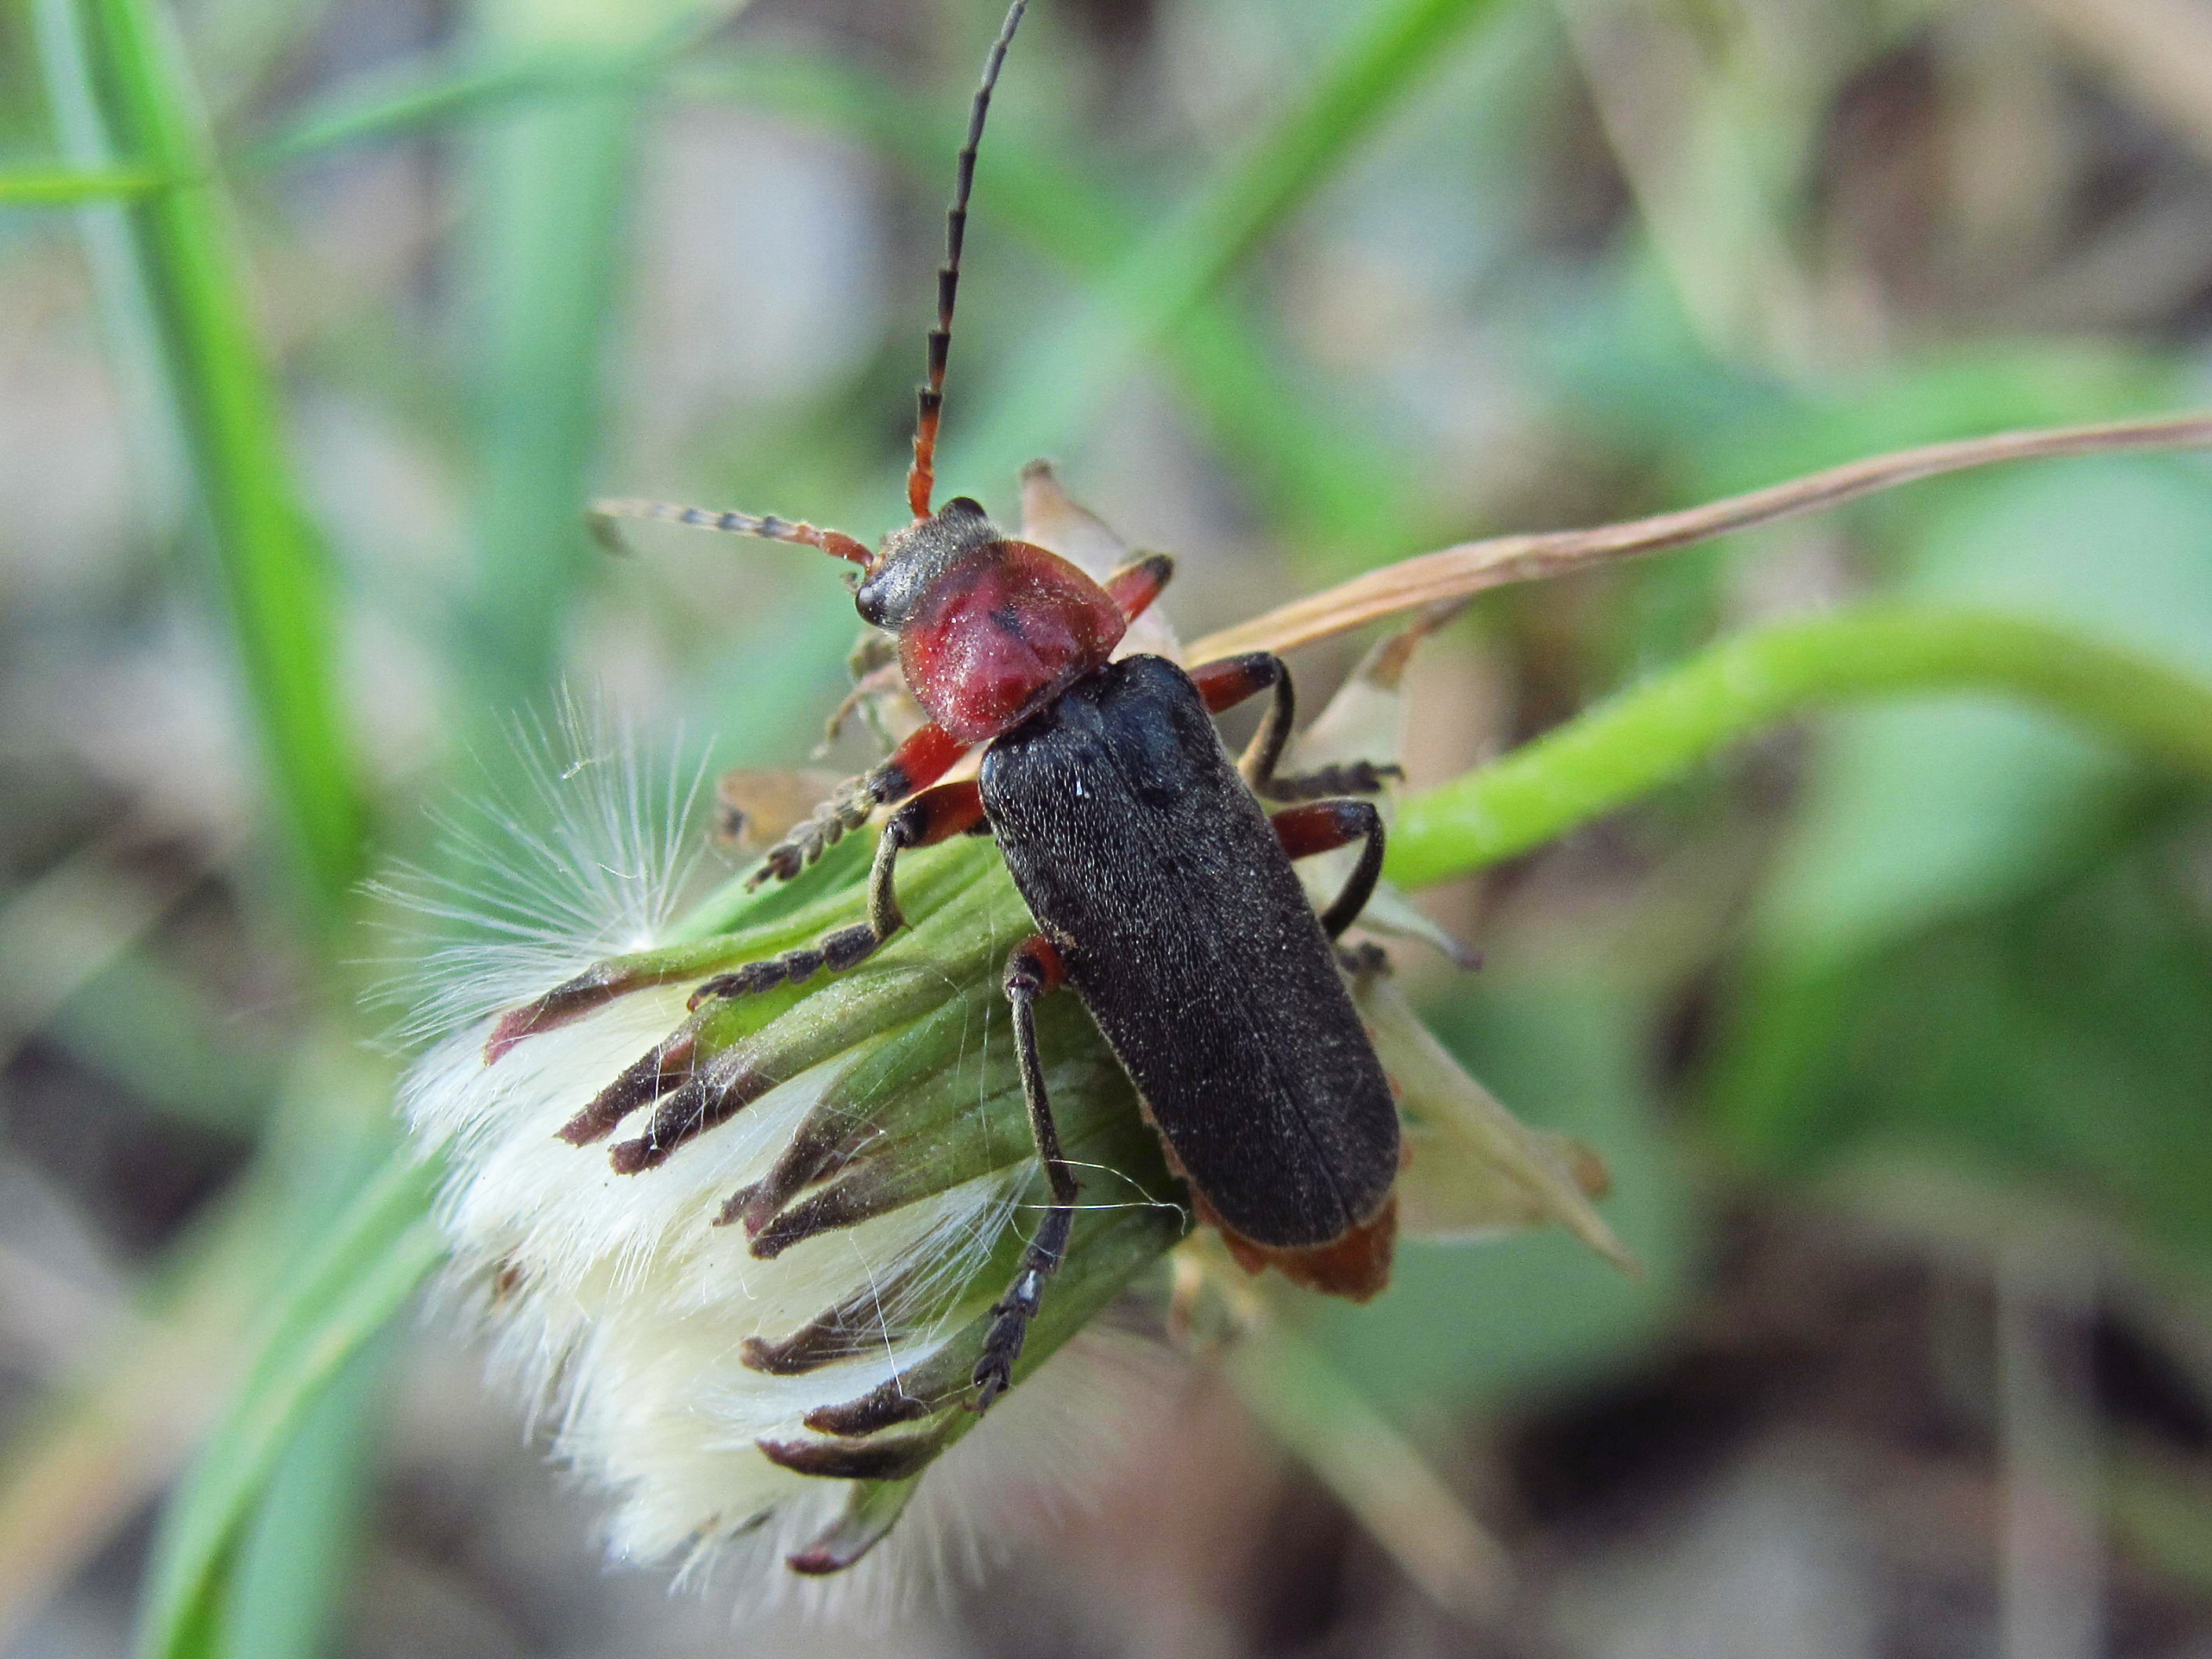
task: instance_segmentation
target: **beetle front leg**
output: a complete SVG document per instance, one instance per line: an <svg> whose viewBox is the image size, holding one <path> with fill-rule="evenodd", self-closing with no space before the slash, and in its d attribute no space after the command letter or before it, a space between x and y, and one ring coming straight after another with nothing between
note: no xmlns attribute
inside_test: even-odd
<svg viewBox="0 0 2212 1659"><path fill-rule="evenodd" d="M1267 800L1294 801L1333 795L1371 793L1379 791L1386 781L1402 776L1401 768L1362 761L1322 768L1307 774L1278 777L1275 770L1289 739L1295 716L1295 691L1287 665L1273 653L1255 652L1200 665L1189 672L1210 712L1219 714L1266 689L1273 690L1269 710L1239 763L1239 771L1255 793Z"/></svg>
<svg viewBox="0 0 2212 1659"><path fill-rule="evenodd" d="M1384 857L1385 831L1380 814L1371 803L1355 800L1328 800L1293 807L1274 815L1271 821L1285 854L1293 860L1338 848L1364 837L1365 844L1361 857L1339 895L1319 918L1329 939L1335 939L1355 921L1373 894Z"/></svg>
<svg viewBox="0 0 2212 1659"><path fill-rule="evenodd" d="M821 970L842 971L863 961L905 924L896 895L894 875L896 859L903 851L932 845L986 823L979 787L971 780L930 788L912 797L886 823L877 849L869 882L869 919L826 934L813 945L750 963L702 981L690 998L693 1009L709 998L757 994L785 983L802 981Z"/></svg>
<svg viewBox="0 0 2212 1659"><path fill-rule="evenodd" d="M830 799L763 855L763 866L747 882L749 890L771 881L791 880L845 836L865 823L876 807L899 800L934 782L953 766L969 747L933 723L913 732L884 763L841 785Z"/></svg>
<svg viewBox="0 0 2212 1659"><path fill-rule="evenodd" d="M1134 622L1158 598L1174 574L1174 560L1167 554L1146 554L1114 571L1107 578L1103 585L1126 621Z"/></svg>
<svg viewBox="0 0 2212 1659"><path fill-rule="evenodd" d="M1005 1297L991 1310L994 1316L971 1380L981 1391L974 1408L984 1412L1009 1385L1030 1322L1038 1311L1047 1280L1057 1271L1066 1254L1079 1185L1062 1153L1045 1088L1035 1032L1034 1004L1064 981L1065 969L1059 951L1048 938L1038 933L1017 948L1009 959L1003 986L1012 1008L1015 1045L1024 1095L1040 1161L1048 1178L1053 1199Z"/></svg>

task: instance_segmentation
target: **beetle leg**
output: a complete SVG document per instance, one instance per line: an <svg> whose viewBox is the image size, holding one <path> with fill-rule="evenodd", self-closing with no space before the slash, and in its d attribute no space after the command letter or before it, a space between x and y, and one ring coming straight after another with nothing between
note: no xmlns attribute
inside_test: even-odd
<svg viewBox="0 0 2212 1659"><path fill-rule="evenodd" d="M1364 983L1377 976L1389 975L1395 971L1388 953L1380 944L1370 941L1353 946L1339 946L1337 951L1339 965L1345 974L1356 982Z"/></svg>
<svg viewBox="0 0 2212 1659"><path fill-rule="evenodd" d="M1047 1097L1035 1033L1034 1004L1064 981L1065 968L1058 950L1048 937L1038 933L1017 948L1010 957L1003 984L1012 1008L1014 1038L1024 1094L1040 1160L1048 1178L1053 1199L1005 1297L991 1310L994 1317L971 1379L981 1391L975 1409L985 1411L1012 1382L1013 1367L1022 1350L1029 1323L1038 1311L1046 1282L1057 1270L1066 1251L1079 1185L1063 1156Z"/></svg>
<svg viewBox="0 0 2212 1659"><path fill-rule="evenodd" d="M1271 821L1285 854L1294 860L1340 848L1364 837L1366 847L1342 890L1321 917L1325 932L1334 940L1355 921L1372 895L1382 863L1386 833L1379 812L1371 803L1355 800L1328 800L1292 807L1274 815Z"/></svg>
<svg viewBox="0 0 2212 1659"><path fill-rule="evenodd" d="M772 880L790 880L848 833L863 824L877 806L897 801L936 781L957 762L968 747L933 723L914 732L884 763L840 786L830 799L764 854L763 866L747 881L749 890Z"/></svg>
<svg viewBox="0 0 2212 1659"><path fill-rule="evenodd" d="M842 733L847 722L857 714L864 720L887 753L897 744L883 721L878 702L886 696L907 690L902 672L899 668L896 641L891 636L872 628L863 631L848 657L847 666L854 685L830 715L815 753L819 757Z"/></svg>
<svg viewBox="0 0 2212 1659"><path fill-rule="evenodd" d="M704 981L692 994L690 1006L696 1009L706 999L759 993L787 982L800 982L825 968L836 973L859 964L905 924L895 890L894 872L898 854L911 848L929 846L967 831L985 822L978 784L970 780L927 789L908 800L888 821L878 846L869 882L869 919L823 935L814 945L747 964Z"/></svg>
<svg viewBox="0 0 2212 1659"><path fill-rule="evenodd" d="M1155 601L1173 574L1174 560L1167 554L1152 554L1142 556L1113 571L1104 581L1105 589L1127 621L1133 622Z"/></svg>
<svg viewBox="0 0 2212 1659"><path fill-rule="evenodd" d="M1394 763L1376 763L1364 760L1327 766L1310 772L1269 778L1260 793L1271 800L1282 802L1310 800L1324 797L1379 793L1387 782L1403 778L1403 769Z"/></svg>
<svg viewBox="0 0 2212 1659"><path fill-rule="evenodd" d="M1201 665L1189 672L1210 712L1218 714L1267 689L1274 692L1269 710L1239 763L1239 770L1255 793L1267 799L1292 801L1345 793L1371 793L1379 790L1386 780L1403 775L1400 767L1361 762L1323 768L1308 774L1279 777L1274 772L1290 737L1295 716L1295 692L1288 668L1275 653L1257 651Z"/></svg>

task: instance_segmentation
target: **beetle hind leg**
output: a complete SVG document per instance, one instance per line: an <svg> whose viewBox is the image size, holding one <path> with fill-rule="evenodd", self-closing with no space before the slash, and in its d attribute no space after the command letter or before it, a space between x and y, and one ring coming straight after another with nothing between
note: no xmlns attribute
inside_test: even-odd
<svg viewBox="0 0 2212 1659"><path fill-rule="evenodd" d="M1321 914L1322 925L1330 939L1336 939L1356 921L1371 896L1381 871L1386 834L1378 810L1370 802L1354 800L1327 800L1291 807L1274 815L1271 821L1284 850L1293 860L1346 846L1358 839L1365 841L1361 857L1336 899Z"/></svg>
<svg viewBox="0 0 2212 1659"><path fill-rule="evenodd" d="M1010 956L1004 986L1011 1006L1018 1062L1038 1157L1047 1176L1053 1201L1026 1250L1007 1292L991 1310L994 1318L971 1379L980 1391L974 1407L983 1412L1012 1384L1013 1369L1022 1352L1030 1323L1038 1312L1047 1281L1056 1273L1066 1254L1080 1186L1062 1153L1045 1089L1035 1031L1034 1006L1037 1000L1063 982L1066 972L1057 948L1042 933L1025 941Z"/></svg>
<svg viewBox="0 0 2212 1659"><path fill-rule="evenodd" d="M1404 774L1399 766L1361 761L1324 767L1305 774L1279 776L1275 769L1288 743L1296 714L1294 684L1286 665L1273 653L1255 652L1202 664L1189 672L1209 711L1217 714L1266 690L1273 693L1268 710L1238 766L1249 787L1264 800L1306 801L1328 796L1373 793Z"/></svg>

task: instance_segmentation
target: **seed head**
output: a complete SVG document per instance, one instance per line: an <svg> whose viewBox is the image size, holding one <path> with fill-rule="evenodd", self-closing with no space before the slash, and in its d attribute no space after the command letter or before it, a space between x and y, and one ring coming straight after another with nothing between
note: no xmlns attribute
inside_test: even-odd
<svg viewBox="0 0 2212 1659"><path fill-rule="evenodd" d="M1006 1405L980 1419L973 1377L985 1335L1047 1195L1031 1138L999 975L1010 948L1035 927L991 845L969 838L908 854L899 866L906 927L857 966L753 986L748 969L863 919L862 858L837 850L793 884L753 893L737 881L679 921L672 903L696 787L648 788L635 749L573 711L539 739L524 801L454 831L474 861L433 894L438 914L483 913L489 935L434 957L420 1002L429 1048L407 1078L402 1104L418 1142L448 1170L441 1209L456 1283L489 1333L497 1359L549 1423L556 1453L613 1498L611 1547L625 1559L678 1561L691 1575L735 1555L754 1594L840 1573L868 1554L921 1492L928 1519L899 1527L896 1547L921 1573L872 1563L879 1586L943 1580L945 1562L975 1555L957 1498L975 1481L1084 1467L1079 1444L1103 1419L1096 1368L1056 1364L1040 1384L1025 1382L1179 1243L1192 1213L1127 1079L1073 995L1039 1007L1039 1054L1082 1200L1065 1261L1030 1332ZM1352 963L1356 998L1408 1119L1407 1216L1464 1236L1559 1218L1600 1247L1617 1250L1583 1198L1592 1174L1580 1149L1522 1129L1429 1037L1371 954ZM1395 771L1399 653L1370 659L1322 721L1304 762ZM1024 477L1025 536L1089 565L1121 563L1127 550L1038 467ZM1134 648L1174 648L1157 629Z"/></svg>

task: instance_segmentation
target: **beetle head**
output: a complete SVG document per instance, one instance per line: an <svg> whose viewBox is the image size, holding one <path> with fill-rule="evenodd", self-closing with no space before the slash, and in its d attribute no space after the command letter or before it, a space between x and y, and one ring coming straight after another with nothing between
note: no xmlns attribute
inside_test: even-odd
<svg viewBox="0 0 2212 1659"><path fill-rule="evenodd" d="M952 497L928 518L919 519L890 535L861 580L855 594L856 608L864 622L895 634L927 608L931 591L957 568L991 544L1006 539L979 504L969 497Z"/></svg>

